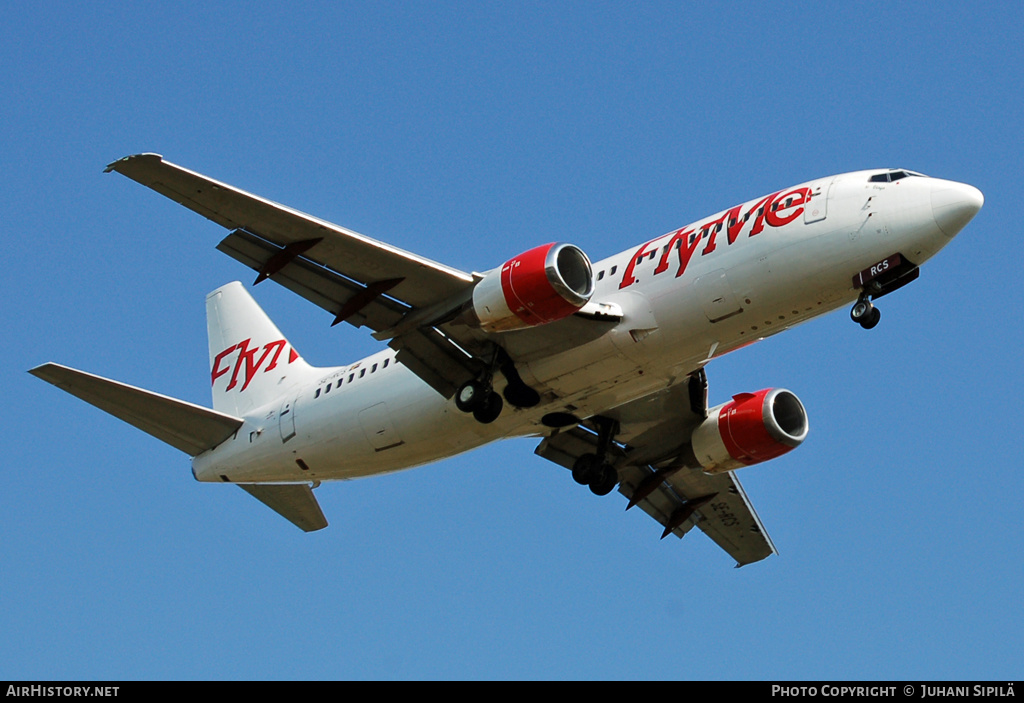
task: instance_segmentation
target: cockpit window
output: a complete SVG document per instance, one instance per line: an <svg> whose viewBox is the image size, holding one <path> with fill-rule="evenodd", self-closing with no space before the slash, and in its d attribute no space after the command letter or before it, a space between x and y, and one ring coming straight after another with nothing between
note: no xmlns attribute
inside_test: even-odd
<svg viewBox="0 0 1024 703"><path fill-rule="evenodd" d="M887 172L876 174L870 177L869 182L880 182L878 183L893 182L908 177L925 177L924 174L906 170L891 170Z"/></svg>

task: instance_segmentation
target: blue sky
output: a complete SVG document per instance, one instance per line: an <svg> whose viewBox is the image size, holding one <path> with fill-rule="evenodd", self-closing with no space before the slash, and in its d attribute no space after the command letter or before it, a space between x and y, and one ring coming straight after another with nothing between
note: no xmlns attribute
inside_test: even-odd
<svg viewBox="0 0 1024 703"><path fill-rule="evenodd" d="M4 246L2 379L6 461L0 501L0 679L492 678L853 679L1020 679L1021 665L1022 528L1021 229L1023 11L1017 3L622 3L361 2L305 5L256 3L8 3L0 30L0 237ZM565 471L532 455L534 441L514 440L411 472L324 486L317 491L331 528L306 536L236 488L195 483L186 456L24 373L50 359L208 406L204 294L252 273L213 249L223 230L123 177L100 173L108 161L151 150L177 163L464 270L486 270L533 244L570 240L598 259L748 198L822 175L897 165L978 186L986 196L985 208L912 285L885 299L880 327L865 333L839 311L710 365L711 402L771 385L796 391L810 412L811 436L796 452L739 474L781 554L740 570L702 534L659 541L660 529L616 494L600 499L575 485ZM351 361L378 348L365 331L329 326L329 315L287 292L264 283L255 296L306 358L320 366Z"/></svg>

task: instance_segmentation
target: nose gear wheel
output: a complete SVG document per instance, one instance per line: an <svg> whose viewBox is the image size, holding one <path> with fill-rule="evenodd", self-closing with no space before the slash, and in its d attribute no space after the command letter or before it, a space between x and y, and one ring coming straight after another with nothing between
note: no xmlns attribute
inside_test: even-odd
<svg viewBox="0 0 1024 703"><path fill-rule="evenodd" d="M868 295L862 294L851 310L850 314L853 321L859 324L865 329L872 329L877 325L880 319L880 311L872 303L869 299Z"/></svg>

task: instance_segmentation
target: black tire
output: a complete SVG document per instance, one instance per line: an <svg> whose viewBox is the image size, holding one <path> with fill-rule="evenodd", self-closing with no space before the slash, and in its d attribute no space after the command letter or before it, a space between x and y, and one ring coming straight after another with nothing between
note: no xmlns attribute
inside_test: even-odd
<svg viewBox="0 0 1024 703"><path fill-rule="evenodd" d="M595 454L588 453L578 457L574 463L572 470L572 476L574 481L581 485L589 485L597 469L597 458Z"/></svg>
<svg viewBox="0 0 1024 703"><path fill-rule="evenodd" d="M867 316L867 318L860 322L863 329L873 329L880 322L880 310L877 308L872 308L871 314Z"/></svg>
<svg viewBox="0 0 1024 703"><path fill-rule="evenodd" d="M491 392L486 397L481 406L473 410L474 419L483 424L488 424L496 420L499 416L503 407L503 402L501 396L495 392Z"/></svg>
<svg viewBox="0 0 1024 703"><path fill-rule="evenodd" d="M872 313L875 309L871 302L865 299L866 300L858 300L851 309L850 315L852 320L857 323L863 325L864 321L870 319Z"/></svg>
<svg viewBox="0 0 1024 703"><path fill-rule="evenodd" d="M602 496L606 495L613 491L618 483L618 476L616 470L609 464L606 463L601 465L595 473L596 475L589 485L590 489L595 495Z"/></svg>
<svg viewBox="0 0 1024 703"><path fill-rule="evenodd" d="M483 407L489 393L483 383L475 380L471 380L462 385L458 390L455 396L455 401L456 405L460 411L468 413L474 411L478 408Z"/></svg>

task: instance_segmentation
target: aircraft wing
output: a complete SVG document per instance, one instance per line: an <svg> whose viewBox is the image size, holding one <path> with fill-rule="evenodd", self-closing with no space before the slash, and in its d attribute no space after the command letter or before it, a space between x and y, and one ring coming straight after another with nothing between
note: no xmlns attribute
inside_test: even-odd
<svg viewBox="0 0 1024 703"><path fill-rule="evenodd" d="M695 526L733 557L740 566L761 560L777 552L739 482L732 472L709 474L683 464L692 430L704 419L700 390L692 380L617 408L604 416L619 423L617 442L609 450L608 459L617 469L620 477L619 492L638 506L665 528L662 537L673 534L680 539ZM548 436L536 449L537 454L569 469L580 455L596 450L598 436L585 425Z"/></svg>
<svg viewBox="0 0 1024 703"><path fill-rule="evenodd" d="M166 161L158 153L127 156L108 165L106 171L117 171L232 231L217 248L258 272L256 283L269 278L309 300L334 315L334 321L369 327L399 352L399 360L448 398L460 384L476 375L477 361L464 351L478 341L471 334L458 340L436 327L468 301L476 280L473 276L209 178Z"/></svg>

